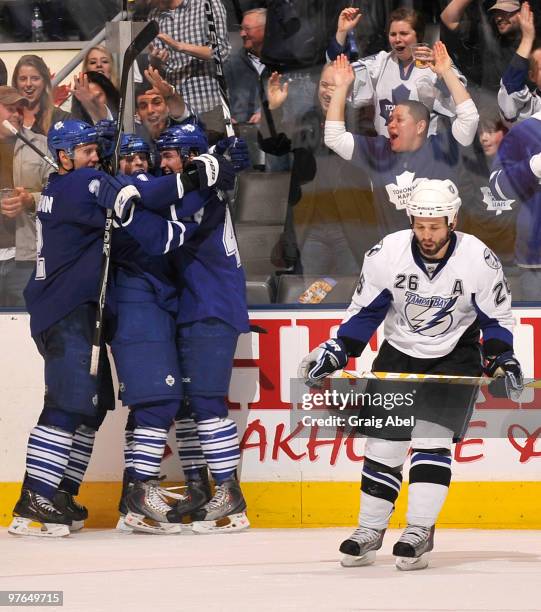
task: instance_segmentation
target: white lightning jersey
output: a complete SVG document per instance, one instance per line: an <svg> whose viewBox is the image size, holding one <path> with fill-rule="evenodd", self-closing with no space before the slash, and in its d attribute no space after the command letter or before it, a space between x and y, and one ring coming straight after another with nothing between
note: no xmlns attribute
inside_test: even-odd
<svg viewBox="0 0 541 612"><path fill-rule="evenodd" d="M337 335L367 342L384 319L384 337L397 350L416 358L437 358L450 354L469 327L476 323L482 331L484 339L499 339L513 346L512 330L511 293L498 259L488 247L474 236L458 232L453 233L446 256L437 264L426 263L421 257L411 230L404 230L390 234L366 253L358 287Z"/></svg>

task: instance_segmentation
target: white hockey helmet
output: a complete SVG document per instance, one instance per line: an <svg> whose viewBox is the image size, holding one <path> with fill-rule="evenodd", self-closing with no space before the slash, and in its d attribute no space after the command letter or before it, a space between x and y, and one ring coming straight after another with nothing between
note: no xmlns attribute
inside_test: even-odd
<svg viewBox="0 0 541 612"><path fill-rule="evenodd" d="M409 199L406 205L406 211L412 223L414 217L446 217L449 224L453 222L461 205L461 200L456 186L451 180L425 179L418 183L413 190Z"/></svg>

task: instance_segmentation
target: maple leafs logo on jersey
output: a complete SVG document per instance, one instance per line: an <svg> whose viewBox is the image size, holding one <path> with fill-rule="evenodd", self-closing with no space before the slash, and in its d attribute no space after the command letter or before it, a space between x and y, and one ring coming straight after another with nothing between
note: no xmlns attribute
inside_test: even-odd
<svg viewBox="0 0 541 612"><path fill-rule="evenodd" d="M411 91L404 85L402 84L392 90L392 102L387 99L383 99L379 101L380 111L380 115L385 121L385 125L388 125L392 112L397 104L410 99Z"/></svg>
<svg viewBox="0 0 541 612"><path fill-rule="evenodd" d="M406 171L396 177L396 183L390 183L385 186L390 202L395 205L396 209L399 210L405 209L407 201L408 201L415 186L419 183L421 179L415 178L415 172Z"/></svg>
<svg viewBox="0 0 541 612"><path fill-rule="evenodd" d="M480 188L483 195L483 201L487 206L487 211L496 211L497 215L501 214L501 211L508 210L512 210L512 204L516 201L511 199L507 199L499 200L495 199L489 187L485 186Z"/></svg>
<svg viewBox="0 0 541 612"><path fill-rule="evenodd" d="M424 297L412 292L406 292L406 301L404 312L406 318L412 332L420 334L424 336L434 337L445 333L451 326L453 322L452 314L457 301L458 297L448 298L437 296Z"/></svg>

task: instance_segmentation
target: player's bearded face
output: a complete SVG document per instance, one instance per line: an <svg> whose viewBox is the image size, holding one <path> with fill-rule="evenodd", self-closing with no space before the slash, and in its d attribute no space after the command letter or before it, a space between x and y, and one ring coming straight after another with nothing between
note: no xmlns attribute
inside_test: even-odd
<svg viewBox="0 0 541 612"><path fill-rule="evenodd" d="M416 240L422 255L432 258L440 258L444 256L449 242L452 226L449 226L445 217L431 218L427 218L415 217L413 224L413 229Z"/></svg>

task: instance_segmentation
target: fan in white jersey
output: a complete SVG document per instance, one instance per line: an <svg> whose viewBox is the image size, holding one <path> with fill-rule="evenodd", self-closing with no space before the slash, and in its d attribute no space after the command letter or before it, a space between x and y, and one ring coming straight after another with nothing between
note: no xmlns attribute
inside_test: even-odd
<svg viewBox="0 0 541 612"><path fill-rule="evenodd" d="M413 229L390 234L366 253L358 287L335 339L323 343L302 360L299 374L308 384L317 385L331 373L345 366L349 357L360 355L380 323L384 321L384 341L372 366L374 371L422 373L479 377L483 370L490 376L504 375L508 394L513 399L522 389L522 375L520 365L513 353L511 296L499 259L475 236L454 232L461 202L456 186L449 180L425 180L415 188L406 208ZM399 439L371 428L362 429L367 436L361 486L361 506L358 529L339 547L344 556L341 564L358 566L372 563L381 544L402 482L402 467L411 445L412 450L408 492L407 527L393 549L398 568L403 570L422 569L428 566L427 555L433 546L434 525L445 500L451 477L451 450L453 439L459 437L477 393L476 387L455 386L451 393L445 384L423 383L416 394L415 422L406 439ZM483 369L479 339L481 329L483 333ZM367 392L373 392L375 387L380 381L369 382Z"/></svg>

